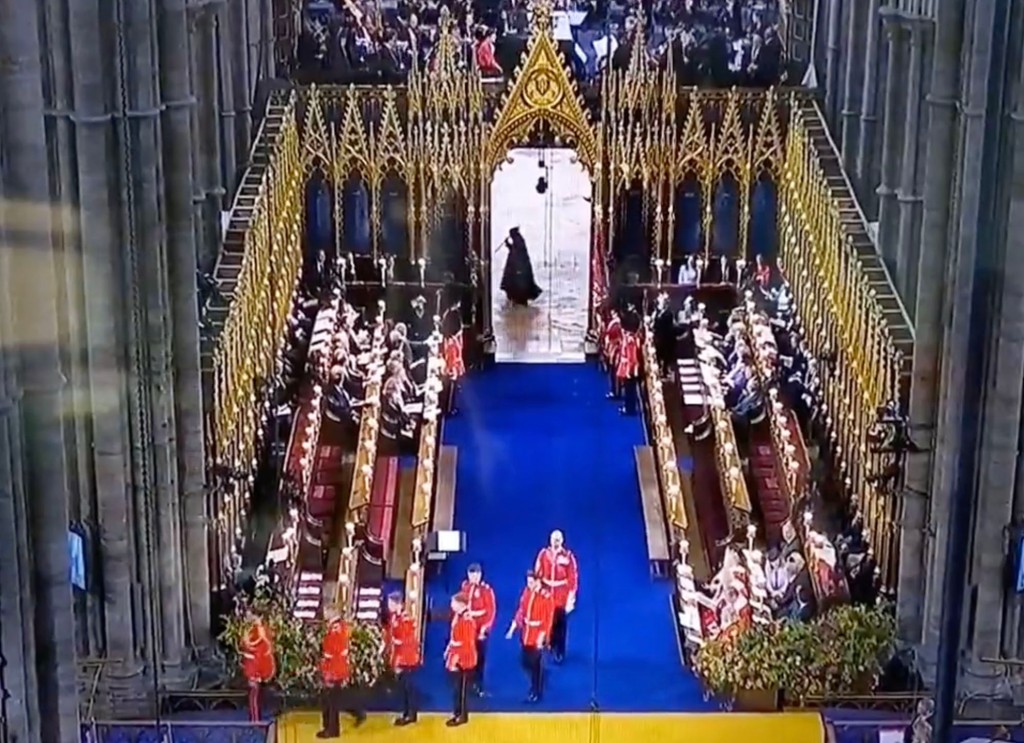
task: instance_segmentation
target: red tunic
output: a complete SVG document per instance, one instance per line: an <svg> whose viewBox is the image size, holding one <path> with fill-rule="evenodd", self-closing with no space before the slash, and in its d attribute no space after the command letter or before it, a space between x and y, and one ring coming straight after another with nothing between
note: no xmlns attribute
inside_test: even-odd
<svg viewBox="0 0 1024 743"><path fill-rule="evenodd" d="M496 598L492 587L482 581L478 584L473 584L468 580L464 580L461 587L460 592L468 598L468 613L475 621L478 633L489 633L495 621L496 615Z"/></svg>
<svg viewBox="0 0 1024 743"><path fill-rule="evenodd" d="M578 587L578 567L576 558L570 550L563 548L557 552L549 547L541 549L536 559L534 571L551 595L556 607L565 608L570 594L576 594Z"/></svg>
<svg viewBox="0 0 1024 743"><path fill-rule="evenodd" d="M414 668L420 665L420 655L419 640L417 635L415 621L404 612L390 617L385 634L385 642L391 667L396 670Z"/></svg>
<svg viewBox="0 0 1024 743"><path fill-rule="evenodd" d="M466 372L463 351L464 342L463 335L461 328L455 335L445 338L442 345L442 353L445 364L445 373L451 380L456 380L462 377Z"/></svg>
<svg viewBox="0 0 1024 743"><path fill-rule="evenodd" d="M351 631L348 623L339 618L330 622L325 633L322 646L321 671L324 683L328 685L348 683L350 675L350 666L349 659Z"/></svg>
<svg viewBox="0 0 1024 743"><path fill-rule="evenodd" d="M606 363L611 367L617 367L619 351L622 339L622 332L621 321L617 316L613 316L606 325L602 339L602 349Z"/></svg>
<svg viewBox="0 0 1024 743"><path fill-rule="evenodd" d="M276 673L276 664L271 636L266 627L261 620L256 619L247 629L241 643L242 664L245 677L251 683L265 683L270 681Z"/></svg>
<svg viewBox="0 0 1024 743"><path fill-rule="evenodd" d="M755 280L758 285L763 289L767 288L770 284L771 276L771 268L767 265L762 265L756 269Z"/></svg>
<svg viewBox="0 0 1024 743"><path fill-rule="evenodd" d="M521 595L515 619L516 626L520 629L522 642L525 647L536 648L542 647L548 642L553 621L554 603L550 594L544 590L533 590L527 587Z"/></svg>
<svg viewBox="0 0 1024 743"><path fill-rule="evenodd" d="M478 661L476 642L477 638L477 628L475 620L466 612L454 616L451 623L450 638L445 651L445 666L448 671L463 670L468 671L476 668Z"/></svg>
<svg viewBox="0 0 1024 743"><path fill-rule="evenodd" d="M640 342L638 334L623 331L620 349L616 365L616 378L620 380L636 379L639 375Z"/></svg>

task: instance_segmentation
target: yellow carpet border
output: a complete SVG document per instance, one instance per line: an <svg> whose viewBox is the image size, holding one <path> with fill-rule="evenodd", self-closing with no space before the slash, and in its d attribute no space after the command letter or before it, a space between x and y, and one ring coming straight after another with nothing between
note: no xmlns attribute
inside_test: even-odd
<svg viewBox="0 0 1024 743"><path fill-rule="evenodd" d="M445 727L446 714L423 714L417 724L400 729L393 727L391 714L371 714L363 726L354 730L350 719L344 718L342 739L364 743L625 743L784 743L821 743L826 739L821 715L805 712L766 714L724 713L674 714L557 713L547 714L485 713L471 714L470 724L454 729ZM292 712L282 716L277 723L277 743L314 743L320 726L320 714L315 712Z"/></svg>

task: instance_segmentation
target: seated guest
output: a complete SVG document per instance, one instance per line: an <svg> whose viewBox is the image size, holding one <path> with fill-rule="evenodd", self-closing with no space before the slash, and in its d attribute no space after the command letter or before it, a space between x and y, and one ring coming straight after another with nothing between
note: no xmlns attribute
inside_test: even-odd
<svg viewBox="0 0 1024 743"><path fill-rule="evenodd" d="M407 408L407 399L410 383L406 376L405 371L400 361L390 361L387 366L386 377L382 390L381 399L381 434L390 439L407 438L412 438L413 419Z"/></svg>
<svg viewBox="0 0 1024 743"><path fill-rule="evenodd" d="M476 43L475 58L477 67L484 77L502 77L503 69L498 63L495 56L495 33L493 29L489 29L481 26L476 29L475 33Z"/></svg>
<svg viewBox="0 0 1024 743"><path fill-rule="evenodd" d="M678 272L677 283L681 286L692 288L696 287L699 282L700 274L696 256L690 254L680 267Z"/></svg>

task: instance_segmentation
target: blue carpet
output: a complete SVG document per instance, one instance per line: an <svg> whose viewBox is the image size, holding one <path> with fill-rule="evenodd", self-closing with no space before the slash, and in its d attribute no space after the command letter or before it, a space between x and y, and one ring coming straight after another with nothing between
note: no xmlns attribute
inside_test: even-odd
<svg viewBox="0 0 1024 743"><path fill-rule="evenodd" d="M526 677L520 668L518 642L504 640L528 569L553 528L562 529L580 564L580 596L569 622L568 657L562 666L547 664L545 698L536 708L543 711L693 711L718 709L718 704L704 700L699 682L681 664L670 605L670 582L651 580L632 446L643 443L642 419L621 417L615 404L605 400L605 376L589 365L501 365L467 378L460 395L461 415L445 423L445 443L458 447L455 526L467 534L467 553L451 559L427 587L434 606L446 606L470 562L482 562L485 579L496 589L499 618L490 644L486 681L489 696L472 702L472 709L499 711L525 710ZM421 683L429 709L450 710L450 698L441 660L449 629L444 621L429 625Z"/></svg>

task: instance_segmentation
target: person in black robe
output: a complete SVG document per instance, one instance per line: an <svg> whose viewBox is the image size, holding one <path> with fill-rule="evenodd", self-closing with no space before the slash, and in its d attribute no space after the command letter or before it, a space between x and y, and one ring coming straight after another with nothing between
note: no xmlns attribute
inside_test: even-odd
<svg viewBox="0 0 1024 743"><path fill-rule="evenodd" d="M657 297L654 313L653 326L654 342L657 359L662 376L668 377L675 366L677 353L677 337L679 332L676 326L669 302L667 294L663 293Z"/></svg>
<svg viewBox="0 0 1024 743"><path fill-rule="evenodd" d="M509 236L503 245L509 249L500 286L512 304L524 306L538 298L542 291L535 281L531 260L526 244L517 227L513 227L509 232Z"/></svg>

